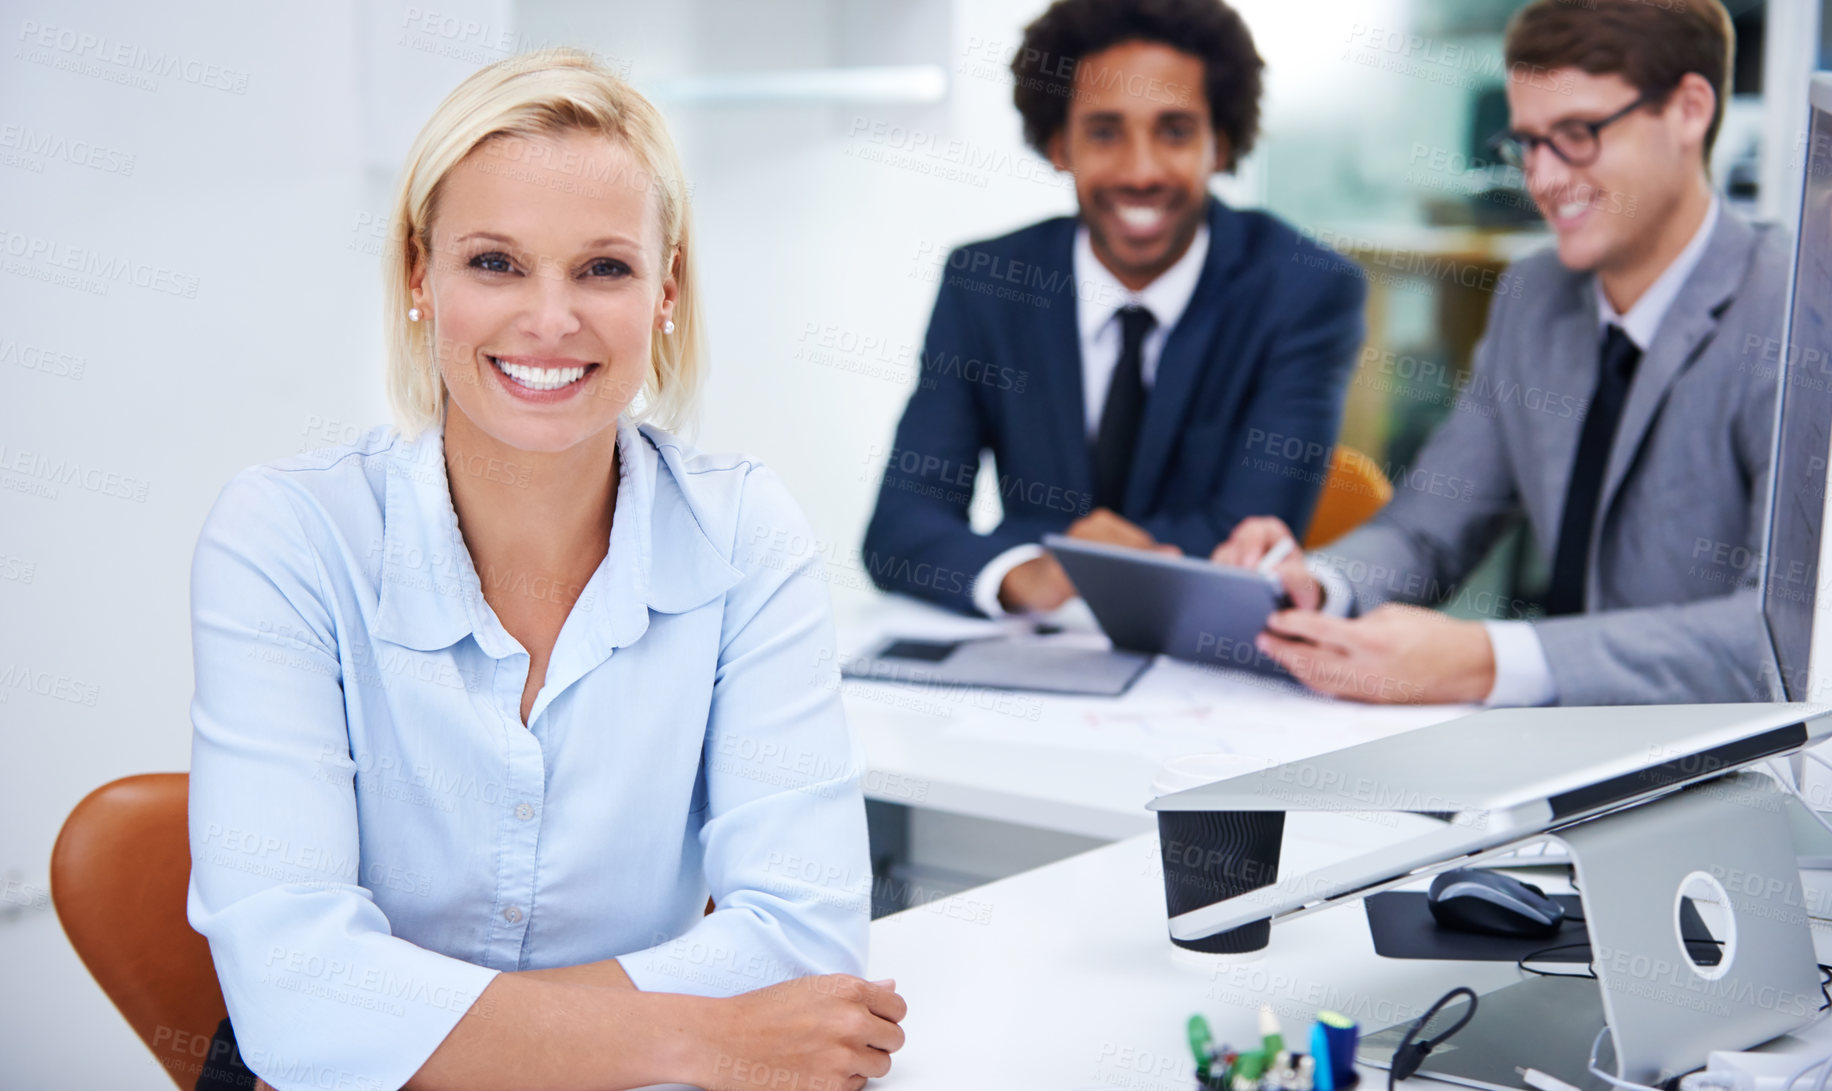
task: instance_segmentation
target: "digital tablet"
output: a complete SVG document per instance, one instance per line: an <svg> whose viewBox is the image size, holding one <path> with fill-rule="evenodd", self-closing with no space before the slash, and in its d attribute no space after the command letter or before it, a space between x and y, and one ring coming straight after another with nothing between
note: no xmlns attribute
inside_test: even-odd
<svg viewBox="0 0 1832 1091"><path fill-rule="evenodd" d="M1251 569L1217 565L1207 560L1048 535L1042 543L1055 556L1115 647L1287 679L1291 676L1255 644L1270 614L1285 605L1283 588L1276 576Z"/></svg>
<svg viewBox="0 0 1832 1091"><path fill-rule="evenodd" d="M1150 656L1085 644L1100 638L1090 633L1073 637L1013 636L941 641L893 637L862 654L841 659L842 677L916 684L1093 696L1120 696L1150 666Z"/></svg>

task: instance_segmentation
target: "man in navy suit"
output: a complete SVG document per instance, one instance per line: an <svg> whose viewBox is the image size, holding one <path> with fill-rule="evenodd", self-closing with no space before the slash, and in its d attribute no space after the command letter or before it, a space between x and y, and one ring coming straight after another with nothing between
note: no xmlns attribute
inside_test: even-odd
<svg viewBox="0 0 1832 1091"><path fill-rule="evenodd" d="M1080 212L955 250L947 257L924 348L919 379L900 423L862 551L877 586L988 614L1055 609L1075 593L1060 566L1037 545L1046 533L1207 556L1244 516L1273 512L1300 532L1309 522L1329 464L1350 371L1363 335L1364 282L1357 267L1267 214L1229 208L1207 191L1211 173L1232 170L1257 137L1262 63L1241 17L1220 0L1059 0L1031 25L1013 59L1014 95L1029 144L1074 178ZM1004 519L989 534L975 533L968 518L982 453L992 453Z"/></svg>

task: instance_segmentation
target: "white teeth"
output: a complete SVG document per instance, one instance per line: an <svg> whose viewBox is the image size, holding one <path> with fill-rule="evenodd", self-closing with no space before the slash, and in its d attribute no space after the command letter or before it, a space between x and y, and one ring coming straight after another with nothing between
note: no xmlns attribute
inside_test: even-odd
<svg viewBox="0 0 1832 1091"><path fill-rule="evenodd" d="M1589 202L1568 202L1557 206L1557 216L1561 219L1572 219L1582 214L1590 208Z"/></svg>
<svg viewBox="0 0 1832 1091"><path fill-rule="evenodd" d="M1116 205L1115 210L1117 215L1126 226L1141 230L1147 230L1157 227L1164 218L1163 210L1154 206Z"/></svg>
<svg viewBox="0 0 1832 1091"><path fill-rule="evenodd" d="M539 368L509 363L491 356L492 363L503 373L524 387L536 390L555 390L570 384L582 378L588 368L582 367L560 368Z"/></svg>

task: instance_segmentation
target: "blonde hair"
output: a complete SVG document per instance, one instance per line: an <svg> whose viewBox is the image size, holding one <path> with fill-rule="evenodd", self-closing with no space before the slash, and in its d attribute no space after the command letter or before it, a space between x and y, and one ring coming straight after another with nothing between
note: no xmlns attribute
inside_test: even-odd
<svg viewBox="0 0 1832 1091"><path fill-rule="evenodd" d="M416 259L431 260L430 229L444 177L480 144L497 136L537 137L583 132L615 139L630 151L647 174L640 182L656 196L663 241L662 259L677 250L672 335L651 334L650 369L643 385L640 416L672 429L687 425L703 373L703 335L695 273L689 242L690 206L679 158L660 113L644 97L582 50L565 47L528 52L493 63L467 77L436 109L409 149L390 212L389 243L384 252L384 284L387 390L399 430L410 438L441 422L446 390L432 355L430 323L412 323L405 312L414 305L409 284Z"/></svg>

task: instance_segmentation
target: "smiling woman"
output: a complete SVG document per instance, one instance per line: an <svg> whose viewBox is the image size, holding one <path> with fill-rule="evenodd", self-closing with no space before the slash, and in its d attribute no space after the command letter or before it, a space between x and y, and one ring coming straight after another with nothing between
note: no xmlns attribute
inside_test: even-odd
<svg viewBox="0 0 1832 1091"><path fill-rule="evenodd" d="M438 108L410 150L395 206L386 288L393 429L378 427L352 445L243 471L223 491L201 531L192 573L194 663L190 923L208 939L230 1015L222 1041L271 1087L620 1088L679 1081L714 1089L757 1083L856 1088L888 1071L905 1008L891 981L862 982L871 884L859 771L839 701L831 620L818 557L779 546L814 538L780 480L752 459L697 452L660 427L686 417L701 373L687 194L672 144L654 107L578 51L517 56L474 73Z"/></svg>
<svg viewBox="0 0 1832 1091"><path fill-rule="evenodd" d="M465 419L521 449L561 451L612 423L654 375L656 394L665 386L677 407L686 402L698 363L667 343L680 297L681 231L665 235L655 206L661 203L630 182L637 164L626 147L585 133L534 136L494 135L447 173L433 206L437 222L418 227L405 282L413 302L408 319L424 327L409 333L415 355L396 365L408 370L409 389L422 384L456 402ZM491 169L499 157L534 164L514 173ZM601 181L563 188L575 172ZM564 342L576 356L542 354ZM588 224L611 233L582 240ZM409 399L400 408L417 416L422 406ZM553 407L537 415L526 410L533 405ZM428 376L424 355L436 364Z"/></svg>

